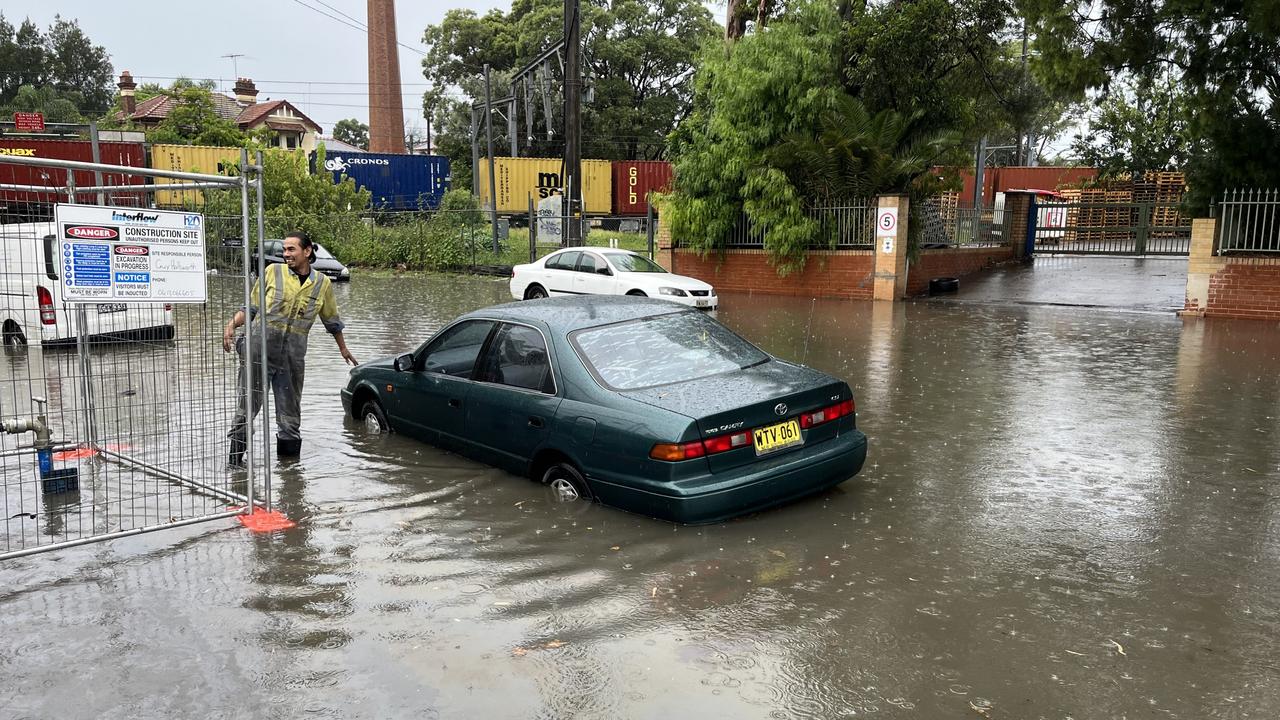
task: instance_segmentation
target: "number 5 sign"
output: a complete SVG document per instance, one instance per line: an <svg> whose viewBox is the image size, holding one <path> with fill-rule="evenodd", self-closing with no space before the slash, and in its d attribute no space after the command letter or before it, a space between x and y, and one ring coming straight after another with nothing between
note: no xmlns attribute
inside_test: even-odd
<svg viewBox="0 0 1280 720"><path fill-rule="evenodd" d="M893 238L897 236L898 222L898 209L895 207L880 207L878 211L876 225L876 238Z"/></svg>

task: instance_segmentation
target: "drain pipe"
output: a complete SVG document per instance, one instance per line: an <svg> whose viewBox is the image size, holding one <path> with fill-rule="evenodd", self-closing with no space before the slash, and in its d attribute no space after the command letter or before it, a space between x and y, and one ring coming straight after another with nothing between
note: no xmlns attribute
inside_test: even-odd
<svg viewBox="0 0 1280 720"><path fill-rule="evenodd" d="M32 397L32 402L38 406L37 415L33 418L17 418L10 420L4 420L2 424L4 432L11 434L23 434L29 432L35 433L35 441L33 446L37 452L41 476L47 476L52 470L52 443L45 410L46 399L42 397Z"/></svg>

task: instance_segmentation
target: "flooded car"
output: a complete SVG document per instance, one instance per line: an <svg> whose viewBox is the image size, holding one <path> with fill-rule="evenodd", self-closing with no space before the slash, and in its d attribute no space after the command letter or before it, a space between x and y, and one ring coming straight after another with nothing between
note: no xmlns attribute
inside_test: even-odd
<svg viewBox="0 0 1280 720"><path fill-rule="evenodd" d="M656 299L600 296L557 298L495 306L459 316L414 351L358 366L341 394L346 414L376 432L399 432L544 483L562 500L593 499L617 508L683 523L715 522L821 491L855 476L865 461L867 437L857 429L854 400L849 384L822 372L770 356L705 314Z"/></svg>

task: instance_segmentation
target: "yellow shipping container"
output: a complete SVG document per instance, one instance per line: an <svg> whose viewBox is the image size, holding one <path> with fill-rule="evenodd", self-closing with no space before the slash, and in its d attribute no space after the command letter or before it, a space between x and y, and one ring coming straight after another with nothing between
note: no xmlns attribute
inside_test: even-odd
<svg viewBox="0 0 1280 720"><path fill-rule="evenodd" d="M536 206L539 200L561 192L563 184L561 174L562 161L558 159L496 157L494 161L498 211L524 214L528 211L528 201L531 196ZM611 204L611 170L609 160L581 160L583 178L582 195L585 214L609 215ZM488 160L481 157L479 171L480 198L484 207L490 206L489 193Z"/></svg>
<svg viewBox="0 0 1280 720"><path fill-rule="evenodd" d="M239 161L241 148L212 146L193 146L156 144L151 147L151 168L161 170L226 175L224 168ZM181 207L185 205L202 205L204 200L203 192L194 190L186 191L156 191L155 196L156 205L160 207ZM154 178L155 184L186 183L183 181L161 178Z"/></svg>

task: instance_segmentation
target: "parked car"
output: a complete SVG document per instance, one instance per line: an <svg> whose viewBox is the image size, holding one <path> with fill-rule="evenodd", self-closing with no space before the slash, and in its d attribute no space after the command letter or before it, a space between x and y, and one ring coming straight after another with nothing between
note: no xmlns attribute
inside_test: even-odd
<svg viewBox="0 0 1280 720"><path fill-rule="evenodd" d="M712 286L698 279L671 273L645 256L632 251L607 248L573 248L554 252L533 263L513 266L510 282L511 295L516 299L532 299L568 295L626 295L654 297L704 309L716 309L719 300Z"/></svg>
<svg viewBox="0 0 1280 720"><path fill-rule="evenodd" d="M319 243L314 243L315 261L311 266L316 270L328 276L334 281L350 281L350 270ZM265 261L267 263L283 263L283 239L267 239L262 242L265 249ZM252 260L256 269L257 253L255 249Z"/></svg>
<svg viewBox="0 0 1280 720"><path fill-rule="evenodd" d="M76 317L79 305L65 302L56 228L53 222L0 224L0 300L0 336L5 346L16 348L35 343L51 346L76 344L78 327ZM169 340L175 335L173 305L165 303L138 303L102 302L85 304L87 339L92 342L115 342Z"/></svg>
<svg viewBox="0 0 1280 720"><path fill-rule="evenodd" d="M341 395L345 413L373 432L402 433L547 484L561 500L593 499L622 509L684 523L716 522L830 488L860 472L868 441L857 428L854 400L848 383L813 369L772 357L705 314L658 300L626 296L557 298L496 306L462 315L411 352L355 367Z"/></svg>

